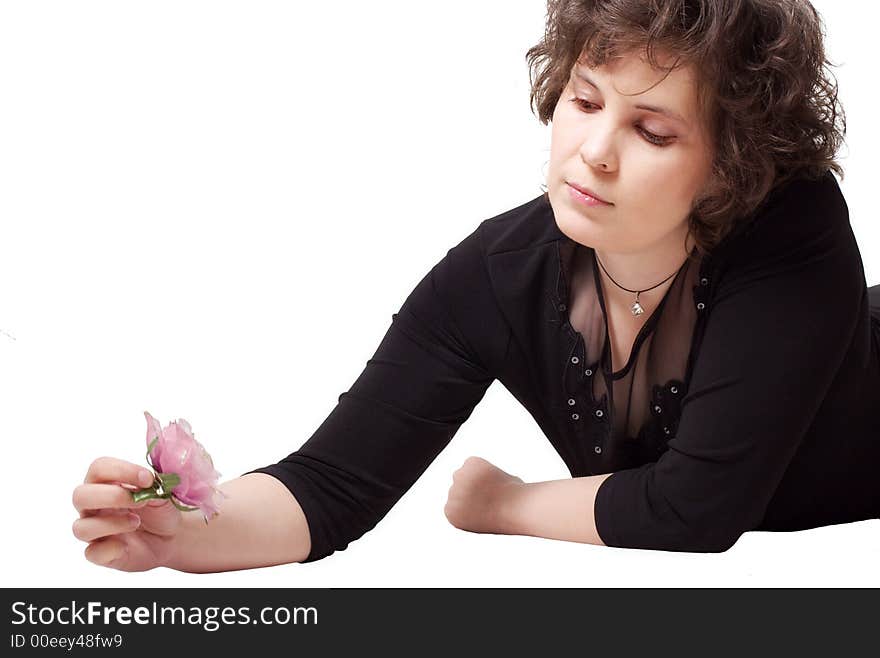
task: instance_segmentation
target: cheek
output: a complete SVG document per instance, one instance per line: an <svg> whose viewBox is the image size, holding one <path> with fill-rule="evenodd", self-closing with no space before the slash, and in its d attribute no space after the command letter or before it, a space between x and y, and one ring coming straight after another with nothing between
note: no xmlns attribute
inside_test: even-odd
<svg viewBox="0 0 880 658"><path fill-rule="evenodd" d="M566 132L562 126L559 126L552 131L551 135L549 152L548 156L551 163L555 163L566 169L573 167L583 167L579 154L581 144L577 142L571 132Z"/></svg>
<svg viewBox="0 0 880 658"><path fill-rule="evenodd" d="M643 217L651 217L652 230L663 232L672 228L685 219L690 211L695 193L692 180L683 178L681 168L662 168L645 169L645 175L634 178L626 184L627 192L618 207L633 221L641 223Z"/></svg>
<svg viewBox="0 0 880 658"><path fill-rule="evenodd" d="M682 153L662 153L660 148L653 156L638 153L631 163L638 173L634 176L631 188L641 197L648 196L675 204L683 202L690 199L702 182L703 178L701 172L696 171L696 165L693 159Z"/></svg>
<svg viewBox="0 0 880 658"><path fill-rule="evenodd" d="M565 130L561 118L557 118L551 125L551 145L558 150L563 145L565 140L564 138Z"/></svg>

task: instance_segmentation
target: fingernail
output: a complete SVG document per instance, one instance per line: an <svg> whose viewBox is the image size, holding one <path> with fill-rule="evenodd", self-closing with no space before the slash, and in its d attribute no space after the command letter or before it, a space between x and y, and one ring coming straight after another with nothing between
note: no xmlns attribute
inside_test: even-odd
<svg viewBox="0 0 880 658"><path fill-rule="evenodd" d="M134 527L136 527L140 525L141 520L139 516L135 514L129 513L128 517L129 519L130 524Z"/></svg>
<svg viewBox="0 0 880 658"><path fill-rule="evenodd" d="M139 474L138 478L141 485L145 487L150 485L153 481L153 476L149 471L142 470Z"/></svg>

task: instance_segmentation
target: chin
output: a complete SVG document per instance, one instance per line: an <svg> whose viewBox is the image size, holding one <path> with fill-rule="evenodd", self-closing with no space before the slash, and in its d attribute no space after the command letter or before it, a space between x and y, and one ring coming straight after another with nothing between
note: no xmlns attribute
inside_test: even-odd
<svg viewBox="0 0 880 658"><path fill-rule="evenodd" d="M560 212L554 211L556 224L560 231L572 240L581 244L590 245L594 243L597 232L600 230L597 224L586 215L573 208L565 208Z"/></svg>

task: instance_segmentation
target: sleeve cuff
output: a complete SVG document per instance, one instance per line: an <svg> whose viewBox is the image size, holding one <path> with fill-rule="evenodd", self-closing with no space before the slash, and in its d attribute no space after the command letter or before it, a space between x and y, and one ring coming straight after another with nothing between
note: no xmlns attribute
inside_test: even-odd
<svg viewBox="0 0 880 658"><path fill-rule="evenodd" d="M614 481L619 473L615 472L601 482L596 494L594 506L594 520L598 534L600 538L606 546L620 547L620 543L615 532L613 523L614 495L615 488Z"/></svg>

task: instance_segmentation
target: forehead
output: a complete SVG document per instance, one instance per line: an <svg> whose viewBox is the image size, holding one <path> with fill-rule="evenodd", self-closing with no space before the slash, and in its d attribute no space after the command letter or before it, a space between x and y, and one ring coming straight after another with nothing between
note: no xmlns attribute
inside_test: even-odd
<svg viewBox="0 0 880 658"><path fill-rule="evenodd" d="M622 95L659 95L677 98L685 102L696 101L697 93L697 81L695 71L692 65L679 63L674 69L668 70L676 61L668 56L658 57L658 64L668 68L660 69L653 68L644 56L634 53L628 53L596 67L590 67L583 57L576 62L573 68L573 73L577 71L590 72L589 77L602 86L603 81L608 89Z"/></svg>

